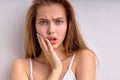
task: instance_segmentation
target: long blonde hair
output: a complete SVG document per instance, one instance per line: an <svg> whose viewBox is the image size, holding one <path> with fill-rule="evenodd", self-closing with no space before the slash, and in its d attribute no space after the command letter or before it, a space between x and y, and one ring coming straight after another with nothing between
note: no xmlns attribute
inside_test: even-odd
<svg viewBox="0 0 120 80"><path fill-rule="evenodd" d="M25 45L26 57L34 58L39 56L41 52L41 48L38 42L36 34L35 22L36 18L37 10L40 6L52 4L59 4L63 6L65 10L67 19L67 31L66 36L63 42L63 45L66 51L67 52L72 53L70 52L76 51L82 49L88 49L88 48L85 43L81 35L79 30L79 26L78 26L76 21L74 12L73 8L70 3L66 0L34 0L33 3L29 9L27 13L26 20L25 28L26 26L25 33Z"/></svg>

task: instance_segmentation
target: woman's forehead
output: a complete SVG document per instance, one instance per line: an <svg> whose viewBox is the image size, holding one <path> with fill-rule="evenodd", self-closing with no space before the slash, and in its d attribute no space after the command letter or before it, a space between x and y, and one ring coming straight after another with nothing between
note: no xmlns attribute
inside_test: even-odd
<svg viewBox="0 0 120 80"><path fill-rule="evenodd" d="M50 5L44 5L38 8L37 11L37 15L35 16L40 17L49 18L50 17L54 19L57 18L61 18L66 17L66 15L65 10L63 6L59 4L52 4Z"/></svg>

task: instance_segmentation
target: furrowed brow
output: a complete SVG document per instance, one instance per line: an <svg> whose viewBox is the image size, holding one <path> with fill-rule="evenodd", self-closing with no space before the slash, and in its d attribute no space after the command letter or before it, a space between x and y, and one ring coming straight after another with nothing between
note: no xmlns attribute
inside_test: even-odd
<svg viewBox="0 0 120 80"><path fill-rule="evenodd" d="M60 19L61 20L65 18L59 17L61 18L57 18L54 20L59 20Z"/></svg>
<svg viewBox="0 0 120 80"><path fill-rule="evenodd" d="M48 19L42 18L37 19L40 20L46 20Z"/></svg>

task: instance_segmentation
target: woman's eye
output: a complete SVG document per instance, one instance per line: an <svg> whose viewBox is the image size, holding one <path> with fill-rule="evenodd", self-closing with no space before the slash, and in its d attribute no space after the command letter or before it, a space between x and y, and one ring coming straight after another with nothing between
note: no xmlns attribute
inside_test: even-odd
<svg viewBox="0 0 120 80"><path fill-rule="evenodd" d="M63 23L63 21L62 20L58 20L57 19L56 24L58 24L58 25Z"/></svg>
<svg viewBox="0 0 120 80"><path fill-rule="evenodd" d="M45 21L40 21L39 24L42 25L46 25L48 23Z"/></svg>

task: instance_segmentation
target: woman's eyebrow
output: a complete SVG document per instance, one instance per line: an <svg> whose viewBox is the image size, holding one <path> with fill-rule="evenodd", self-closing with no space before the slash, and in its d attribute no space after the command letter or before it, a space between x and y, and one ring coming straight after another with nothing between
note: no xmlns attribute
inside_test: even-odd
<svg viewBox="0 0 120 80"><path fill-rule="evenodd" d="M37 20L48 20L45 18L40 18Z"/></svg>
<svg viewBox="0 0 120 80"><path fill-rule="evenodd" d="M58 17L60 18L55 18L53 19L54 21L59 20L64 20L64 18L62 17Z"/></svg>
<svg viewBox="0 0 120 80"><path fill-rule="evenodd" d="M40 18L36 21L51 21L45 18Z"/></svg>
<svg viewBox="0 0 120 80"><path fill-rule="evenodd" d="M52 20L64 20L64 18L63 17L60 17L56 18L52 18ZM37 20L41 21L39 20L45 20L50 21L50 19L46 18L42 18L42 17Z"/></svg>
<svg viewBox="0 0 120 80"><path fill-rule="evenodd" d="M60 19L65 19L62 17L57 17L59 18L55 18L55 20Z"/></svg>

